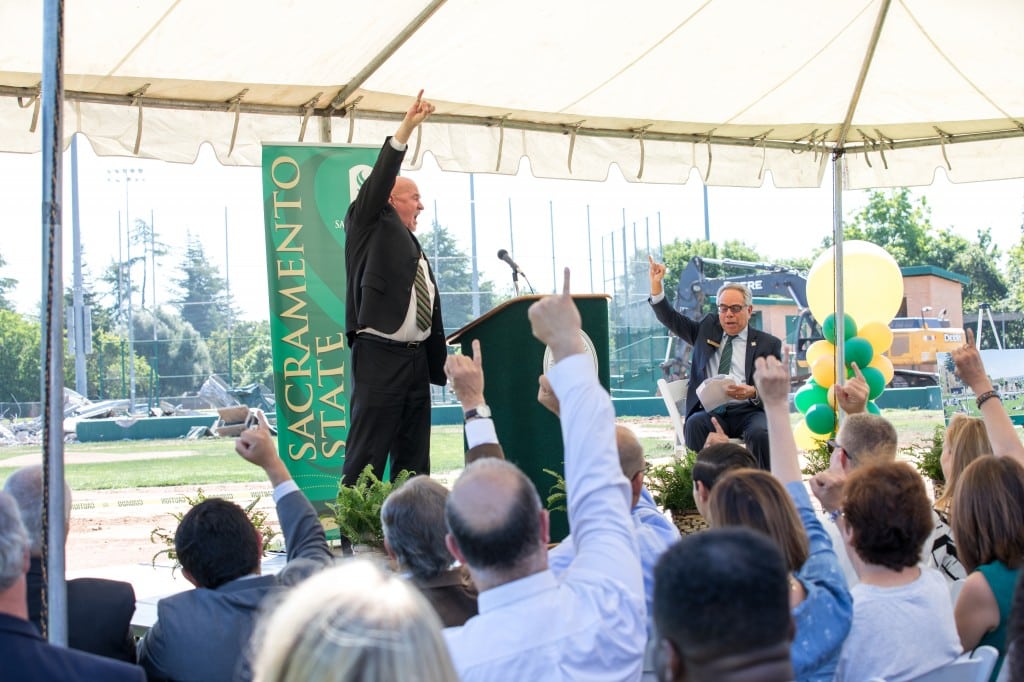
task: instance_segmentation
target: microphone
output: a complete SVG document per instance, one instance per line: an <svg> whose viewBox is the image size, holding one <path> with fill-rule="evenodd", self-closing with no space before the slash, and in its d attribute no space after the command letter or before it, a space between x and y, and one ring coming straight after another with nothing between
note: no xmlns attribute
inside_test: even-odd
<svg viewBox="0 0 1024 682"><path fill-rule="evenodd" d="M511 257L506 249L502 249L497 252L497 257L501 260L505 262L510 266L514 273L522 272L521 269Z"/></svg>

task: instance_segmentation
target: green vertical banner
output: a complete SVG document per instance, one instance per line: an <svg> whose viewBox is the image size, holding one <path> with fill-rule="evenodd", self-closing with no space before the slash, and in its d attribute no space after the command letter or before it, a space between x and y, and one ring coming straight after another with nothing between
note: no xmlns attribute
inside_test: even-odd
<svg viewBox="0 0 1024 682"><path fill-rule="evenodd" d="M342 473L349 422L350 350L344 333L346 292L344 216L376 160L379 148L280 144L264 144L262 160L270 320L279 451L298 486L320 512L326 511L326 502L334 502Z"/></svg>

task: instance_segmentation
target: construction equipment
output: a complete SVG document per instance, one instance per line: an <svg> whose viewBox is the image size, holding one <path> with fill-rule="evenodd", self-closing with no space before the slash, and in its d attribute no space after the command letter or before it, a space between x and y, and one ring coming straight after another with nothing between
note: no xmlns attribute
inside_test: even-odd
<svg viewBox="0 0 1024 682"><path fill-rule="evenodd" d="M789 298L796 304L798 312L791 371L795 383L803 381L808 374L805 358L807 346L823 337L819 323L812 315L807 304L805 276L793 268L767 263L693 257L681 273L675 299L675 310L694 319L700 319L706 312L705 304L708 296L714 296L722 285L729 282L745 284L754 296L777 296ZM895 387L928 386L938 385L936 354L953 350L964 343L964 329L951 327L949 320L939 317L923 317L932 308L926 306L919 317L895 317L889 324L895 338L888 355L894 366L895 375L891 385ZM686 376L689 365L689 346L673 338L666 352L666 362L661 366L666 375ZM712 278L705 277L705 264L750 271L751 273ZM979 331L981 324L981 311L979 311Z"/></svg>

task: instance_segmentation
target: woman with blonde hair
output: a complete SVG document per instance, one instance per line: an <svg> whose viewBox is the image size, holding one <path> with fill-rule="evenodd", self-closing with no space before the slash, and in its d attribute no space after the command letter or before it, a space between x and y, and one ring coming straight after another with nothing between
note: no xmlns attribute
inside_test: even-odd
<svg viewBox="0 0 1024 682"><path fill-rule="evenodd" d="M1024 563L1024 467L1009 457L981 457L967 467L961 475L954 497L951 517L953 534L959 539L958 552L963 566L969 572L956 603L955 618L959 636L965 651L980 645L991 645L1001 652L991 679L996 679L1006 653L1006 631L1017 581Z"/></svg>
<svg viewBox="0 0 1024 682"><path fill-rule="evenodd" d="M967 577L967 572L959 560L949 518L952 502L960 475L971 463L980 457L990 455L993 451L983 419L957 413L951 420L945 432L940 460L945 483L943 494L936 499L934 505L935 526L926 549L931 555L934 565L945 577L956 595L961 581Z"/></svg>
<svg viewBox="0 0 1024 682"><path fill-rule="evenodd" d="M369 561L351 560L338 567L317 574L293 589L265 618L261 626L253 668L255 682L373 682L379 680L419 680L425 682L457 682L457 677L441 632L442 627L436 612L411 584L394 575L386 574Z"/></svg>

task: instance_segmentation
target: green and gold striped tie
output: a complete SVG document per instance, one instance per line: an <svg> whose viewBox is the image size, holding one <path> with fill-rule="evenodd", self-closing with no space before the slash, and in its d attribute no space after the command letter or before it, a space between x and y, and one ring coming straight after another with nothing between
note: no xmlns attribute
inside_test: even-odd
<svg viewBox="0 0 1024 682"><path fill-rule="evenodd" d="M432 317L431 313L429 292L424 269L419 261L417 267L414 283L416 294L416 318L417 328L422 331L428 329L431 325L431 321Z"/></svg>
<svg viewBox="0 0 1024 682"><path fill-rule="evenodd" d="M723 345L718 368L718 374L723 374L727 375L731 374L731 364L733 353L732 341L737 337L732 335L728 335Z"/></svg>

